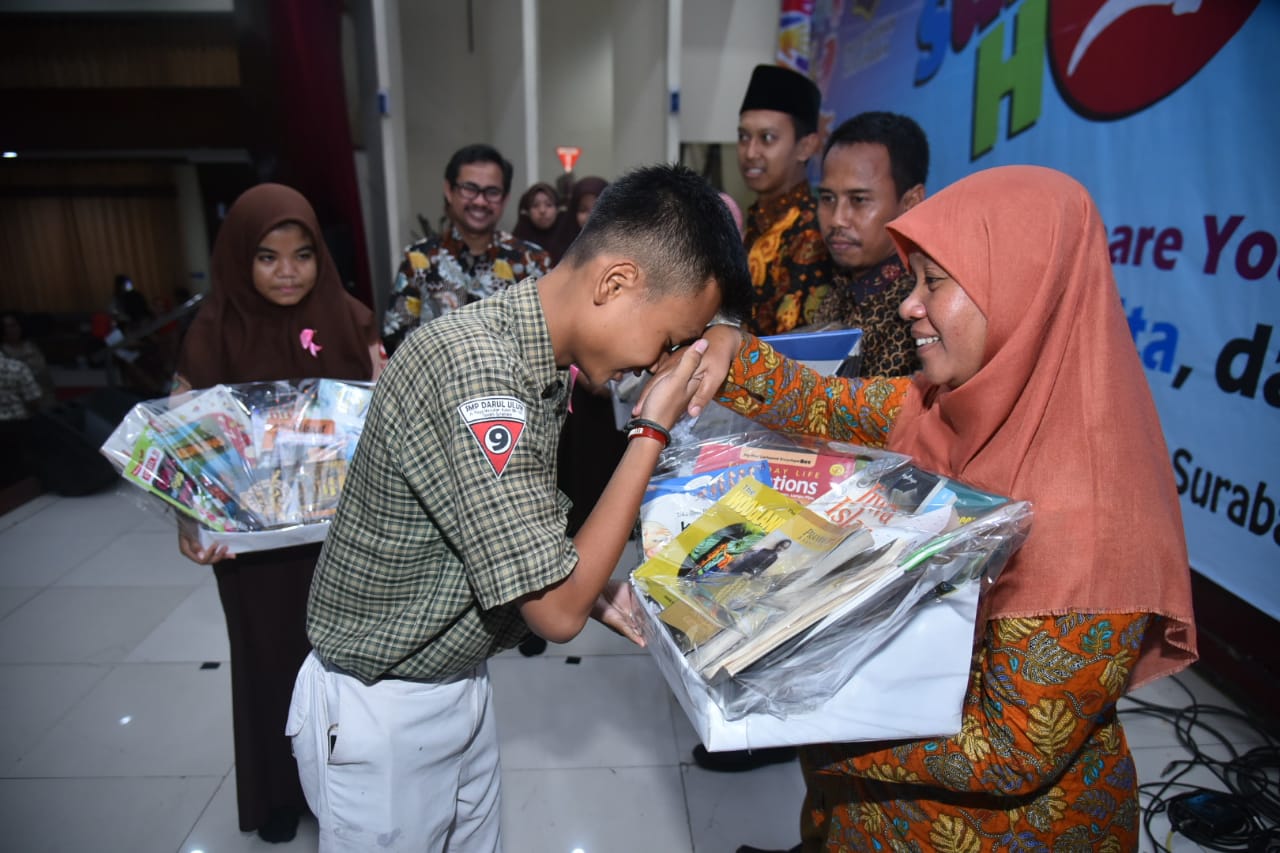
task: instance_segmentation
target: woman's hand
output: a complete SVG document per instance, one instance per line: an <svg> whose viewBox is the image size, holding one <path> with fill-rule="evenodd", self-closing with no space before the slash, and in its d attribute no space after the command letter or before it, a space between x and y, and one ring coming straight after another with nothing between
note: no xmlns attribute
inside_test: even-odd
<svg viewBox="0 0 1280 853"><path fill-rule="evenodd" d="M733 360L741 347L742 334L736 327L725 325L714 325L705 330L699 342L706 344L696 376L697 384L688 403L687 412L692 417L697 417L707 405L715 399L724 383ZM644 417L642 410L646 405L650 393L657 381L673 369L683 351L659 363L654 379L644 390L632 411L633 416Z"/></svg>
<svg viewBox="0 0 1280 853"><path fill-rule="evenodd" d="M663 360L655 375L647 385L632 412L635 416L654 421L669 429L681 417L702 380L701 361L709 343L704 339L699 339L690 346Z"/></svg>
<svg viewBox="0 0 1280 853"><path fill-rule="evenodd" d="M646 644L638 622L635 617L639 604L636 600L629 583L617 580L610 580L601 594L592 610L591 616L620 635L641 647Z"/></svg>
<svg viewBox="0 0 1280 853"><path fill-rule="evenodd" d="M179 518L178 539L179 550L181 554L194 562L203 565L212 565L224 559L236 558L227 545L221 544L201 545L197 525L189 519Z"/></svg>

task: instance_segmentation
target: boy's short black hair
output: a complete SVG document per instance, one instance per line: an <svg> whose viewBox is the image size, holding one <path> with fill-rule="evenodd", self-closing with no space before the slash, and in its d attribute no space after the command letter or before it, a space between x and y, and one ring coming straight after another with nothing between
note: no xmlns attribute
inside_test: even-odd
<svg viewBox="0 0 1280 853"><path fill-rule="evenodd" d="M708 181L687 167L676 165L657 165L635 169L609 185L598 199L583 229L564 255L564 260L576 266L606 252L618 252L633 257L646 274L651 297L697 294L711 277L720 285L723 312L741 319L750 313L751 289L744 245L729 210Z"/></svg>
<svg viewBox="0 0 1280 853"><path fill-rule="evenodd" d="M831 149L837 146L867 143L884 145L888 152L896 192L900 198L912 187L926 183L929 165L929 146L924 132L914 120L907 116L888 112L872 112L857 114L840 125L830 134L823 153L824 160Z"/></svg>
<svg viewBox="0 0 1280 853"><path fill-rule="evenodd" d="M446 180L451 186L455 186L462 166L475 163L493 163L498 165L502 171L504 196L509 194L513 177L513 165L503 157L497 149L487 144L472 144L459 149L451 157L446 167L445 174Z"/></svg>

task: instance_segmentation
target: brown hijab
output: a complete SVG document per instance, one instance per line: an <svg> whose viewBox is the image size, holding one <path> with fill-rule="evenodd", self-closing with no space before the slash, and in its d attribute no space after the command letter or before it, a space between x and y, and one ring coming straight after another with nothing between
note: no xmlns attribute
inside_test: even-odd
<svg viewBox="0 0 1280 853"><path fill-rule="evenodd" d="M243 193L232 206L218 232L211 258L212 290L187 333L177 370L195 389L217 384L312 377L365 380L372 378L371 346L378 340L371 311L343 289L337 269L325 245L312 207L300 193L281 184L260 184ZM254 289L252 277L253 258L263 236L285 223L296 222L311 234L317 256L317 283L299 304L282 308L268 301ZM304 330L310 330L315 352L301 343Z"/></svg>
<svg viewBox="0 0 1280 853"><path fill-rule="evenodd" d="M552 267L558 264L567 245L563 238L560 227L562 214L558 213L556 219L546 228L540 228L532 222L529 212L538 195L543 194L548 196L553 206L558 208L559 204L558 196L550 183L540 182L532 185L519 199L517 223L512 232L515 237L538 245L550 255Z"/></svg>
<svg viewBox="0 0 1280 853"><path fill-rule="evenodd" d="M982 171L952 184L888 224L900 256L918 249L944 267L988 319L982 369L955 390L927 385L919 374L890 436L890 448L913 455L923 466L1034 504L1031 534L990 591L986 603L989 619L1068 613L1151 613L1158 617L1148 628L1142 654L1132 670L1131 688L1186 667L1197 658L1188 562L1178 498L1160 424L1120 303L1101 217L1086 189L1065 174L1041 167L1013 166Z"/></svg>
<svg viewBox="0 0 1280 853"><path fill-rule="evenodd" d="M564 253L573 242L583 228L577 222L577 210L583 198L589 195L595 196L597 200L607 187L609 182L599 176L588 176L578 180L572 187L567 209L563 212L557 225L558 239Z"/></svg>

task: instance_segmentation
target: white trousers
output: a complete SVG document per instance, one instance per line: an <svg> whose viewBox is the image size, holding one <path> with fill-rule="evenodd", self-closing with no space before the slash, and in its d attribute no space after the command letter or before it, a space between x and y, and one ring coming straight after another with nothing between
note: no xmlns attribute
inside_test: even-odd
<svg viewBox="0 0 1280 853"><path fill-rule="evenodd" d="M495 853L500 850L500 766L487 669L483 666L442 684L387 679L368 686L350 674L327 668L312 651L304 662L296 679L286 732L291 738L305 796L320 825L320 853L411 851L418 853Z"/></svg>

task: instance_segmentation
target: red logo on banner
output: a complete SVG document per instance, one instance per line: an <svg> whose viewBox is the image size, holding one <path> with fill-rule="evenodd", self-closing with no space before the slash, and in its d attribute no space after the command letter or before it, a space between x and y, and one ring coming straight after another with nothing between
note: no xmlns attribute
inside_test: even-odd
<svg viewBox="0 0 1280 853"><path fill-rule="evenodd" d="M1135 0L1056 0L1050 3L1048 27L1050 62L1061 93L1079 113L1100 118L1118 118L1140 111L1167 96L1196 75L1238 31L1258 4L1258 0L1219 3L1212 0L1162 0L1158 3Z"/></svg>
<svg viewBox="0 0 1280 853"><path fill-rule="evenodd" d="M577 160L581 154L581 150L579 147L563 146L558 146L556 151L565 172L572 172Z"/></svg>
<svg viewBox="0 0 1280 853"><path fill-rule="evenodd" d="M525 404L515 397L495 396L470 400L459 406L459 412L464 422L477 442L496 475L501 476L522 436L527 418Z"/></svg>

